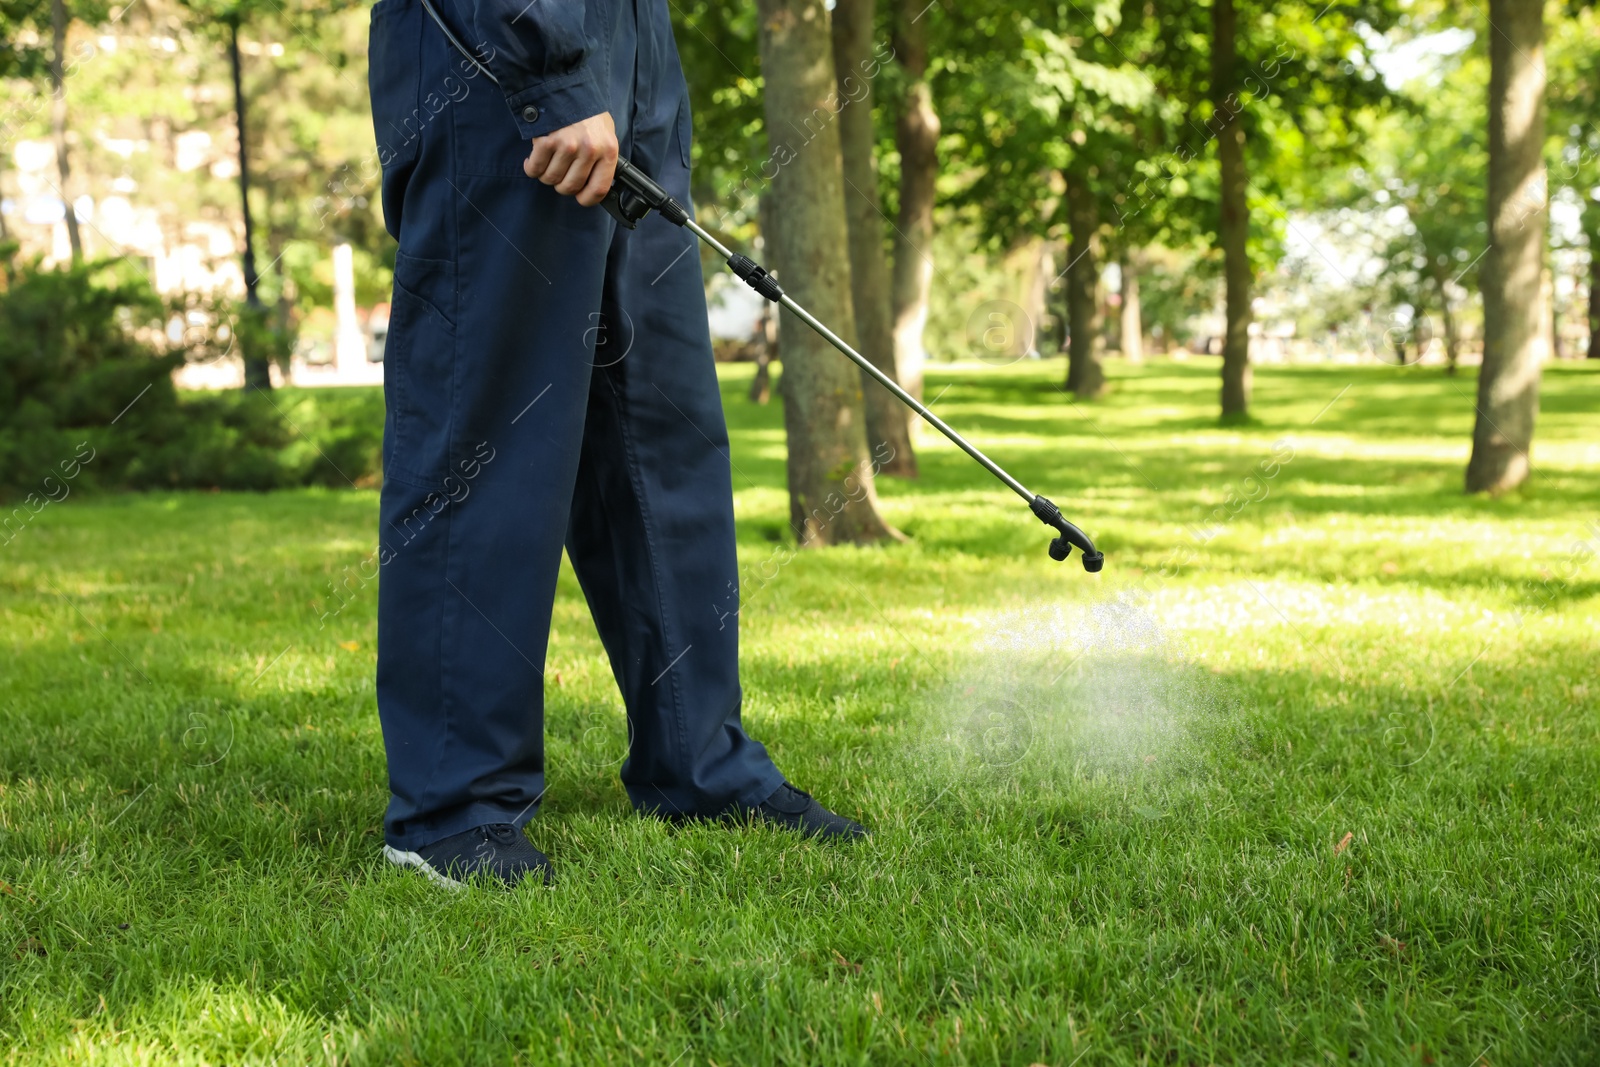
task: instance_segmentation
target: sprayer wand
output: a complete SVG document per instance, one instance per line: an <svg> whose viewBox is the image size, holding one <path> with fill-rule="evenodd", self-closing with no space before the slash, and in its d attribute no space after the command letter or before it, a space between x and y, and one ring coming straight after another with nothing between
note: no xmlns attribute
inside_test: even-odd
<svg viewBox="0 0 1600 1067"><path fill-rule="evenodd" d="M1085 570L1098 573L1103 565L1103 555L1082 530L1065 518L1054 503L1029 489L970 442L789 296L764 267L740 253L732 252L693 219L685 208L649 177L624 158L617 159L614 186L602 204L621 224L631 230L652 208L670 223L686 228L723 258L730 270L761 296L787 309L1027 502L1034 515L1060 534L1050 543L1049 554L1057 561L1065 560L1074 546L1081 550Z"/></svg>
<svg viewBox="0 0 1600 1067"><path fill-rule="evenodd" d="M1052 501L1031 491L987 456L791 298L766 269L746 256L732 252L689 216L689 212L650 177L620 156L616 163L614 184L601 205L626 229L635 229L637 222L653 209L672 224L689 229L696 237L717 252L733 272L763 298L783 306L800 319L1027 502L1034 515L1059 533L1048 548L1052 559L1065 561L1074 545L1080 549L1085 571L1098 572L1103 568L1103 556L1083 531L1064 517ZM497 86L499 81L484 62L468 50L428 0L420 0L423 8L454 48Z"/></svg>

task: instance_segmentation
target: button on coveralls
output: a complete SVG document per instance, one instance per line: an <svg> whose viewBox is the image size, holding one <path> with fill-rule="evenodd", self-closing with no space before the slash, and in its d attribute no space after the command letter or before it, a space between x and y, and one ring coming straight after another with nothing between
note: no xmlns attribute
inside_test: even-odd
<svg viewBox="0 0 1600 1067"><path fill-rule="evenodd" d="M636 808L665 813L708 814L765 801L783 780L764 749L741 728L736 616L720 608L738 584L727 435L712 358L701 271L691 234L654 220L626 232L601 207L587 208L522 173L531 139L607 110L614 118L621 151L687 206L690 140L689 103L664 0L433 0L436 10L501 83L498 87L454 49L417 0L382 0L371 12L370 81L386 227L399 240L386 362L377 688L392 794L385 821L388 844L407 851L484 823L527 821L545 790L542 674L563 544L575 568L626 705L631 746L621 777Z"/></svg>

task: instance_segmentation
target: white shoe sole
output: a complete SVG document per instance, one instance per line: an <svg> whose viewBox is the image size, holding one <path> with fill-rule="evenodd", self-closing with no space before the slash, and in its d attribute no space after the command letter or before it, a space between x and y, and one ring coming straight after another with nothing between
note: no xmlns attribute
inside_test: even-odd
<svg viewBox="0 0 1600 1067"><path fill-rule="evenodd" d="M432 866L416 852L398 850L386 844L382 850L383 857L396 866L416 868L435 884L453 891L465 889L466 884L449 877Z"/></svg>

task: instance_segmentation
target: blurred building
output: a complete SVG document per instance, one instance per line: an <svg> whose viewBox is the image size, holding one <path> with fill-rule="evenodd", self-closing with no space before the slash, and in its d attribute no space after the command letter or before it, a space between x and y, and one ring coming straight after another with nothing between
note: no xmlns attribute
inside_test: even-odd
<svg viewBox="0 0 1600 1067"><path fill-rule="evenodd" d="M117 256L141 263L159 293L224 293L241 299L245 290L235 221L182 218L140 199L138 182L128 176L111 180L107 196L78 195L73 206L87 257ZM287 379L297 385L370 385L383 383L382 354L388 319L388 305L363 310L356 307L350 248L345 244L331 249L335 297L329 343L315 340L296 348ZM46 264L64 263L72 256L53 142L46 140L21 140L12 146L0 212L4 235L20 244L23 257L40 256ZM183 174L206 168L214 179L233 181L238 175L230 146L218 146L208 132L191 130L177 134L172 141L173 168ZM183 388L231 388L243 385L243 363L231 354L213 362L186 365L176 372L175 381ZM148 143L103 137L97 147L125 159L149 148ZM274 366L274 382L283 383L283 374Z"/></svg>

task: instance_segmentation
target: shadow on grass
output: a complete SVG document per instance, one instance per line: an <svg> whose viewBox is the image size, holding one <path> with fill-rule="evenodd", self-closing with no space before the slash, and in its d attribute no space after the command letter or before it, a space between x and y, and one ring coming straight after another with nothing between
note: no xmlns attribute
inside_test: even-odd
<svg viewBox="0 0 1600 1067"><path fill-rule="evenodd" d="M1233 497L1267 497L1250 508L1257 522L1278 515L1385 517L1547 517L1580 502L1600 504L1600 484L1576 471L1541 468L1527 491L1514 500L1466 496L1461 487L1471 422L1473 380L1391 368L1265 368L1259 373L1256 409L1263 421L1251 427L1220 429L1213 417L1150 417L1146 412L1197 407L1200 387L1211 388L1215 373L1203 367L1172 364L1117 381L1126 387L1098 405L1076 404L1040 374L931 374L929 395L940 395L939 411L1027 485L1062 502L1110 490L1134 492L1135 515L1154 520L1205 525L1214 509ZM918 480L878 479L885 500L919 500L985 489L1006 498L1004 489L961 454L940 441L918 453L923 475ZM756 484L783 492L783 463L742 452L735 433L735 488ZM781 408L751 406L731 388L726 398L731 423L743 434L780 428ZM1307 433L1373 438L1375 455L1320 454ZM1582 376L1558 377L1548 406L1580 411ZM1440 442L1459 444L1460 458L1382 454L1385 448L1437 447ZM1283 441L1303 437L1288 461L1281 464ZM1282 468L1271 479L1260 476L1270 466Z"/></svg>

